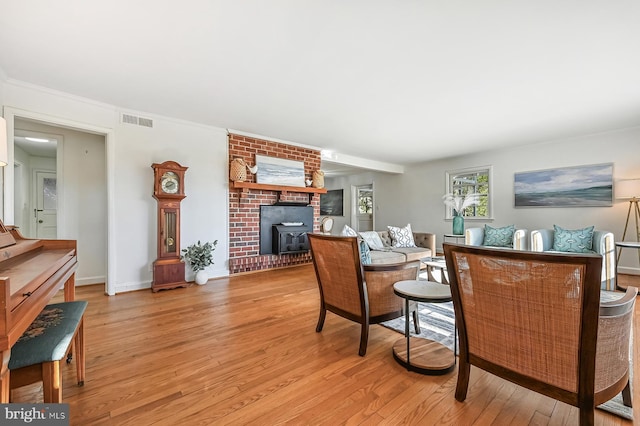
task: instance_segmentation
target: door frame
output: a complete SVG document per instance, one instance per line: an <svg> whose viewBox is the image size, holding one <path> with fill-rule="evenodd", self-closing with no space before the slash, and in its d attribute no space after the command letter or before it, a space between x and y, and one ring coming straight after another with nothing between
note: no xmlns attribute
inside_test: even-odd
<svg viewBox="0 0 640 426"><path fill-rule="evenodd" d="M31 227L30 215L27 215L26 221L22 219L25 219L24 213L20 218L20 222L16 222L15 205L15 187L16 183L20 183L23 188L24 186L25 176L25 165L23 162L14 160L14 167L13 165L14 173L14 217L13 224L19 226L24 231L20 232L24 235L31 235L30 231ZM23 198L19 200L23 204L28 203L27 207L27 211L31 208L30 204L31 202L30 198L27 194L27 198ZM16 181L16 171L19 170L19 176L20 182L17 182ZM24 190L21 195L24 195Z"/></svg>
<svg viewBox="0 0 640 426"><path fill-rule="evenodd" d="M107 249L105 289L105 293L109 295L115 295L115 269L116 249L115 226L115 196L114 192L115 166L115 149L114 145L115 135L114 129L85 123L49 115L43 113L4 106L4 117L7 123L8 142L7 146L9 167L5 167L4 192L3 221L8 224L14 221L14 172L13 168L14 158L14 128L15 118L22 118L40 121L53 126L64 127L80 131L101 135L105 140L105 149L107 197ZM64 170L60 155L57 155L58 176L64 176ZM59 215L58 224L62 216L58 210ZM60 229L58 235L64 235Z"/></svg>

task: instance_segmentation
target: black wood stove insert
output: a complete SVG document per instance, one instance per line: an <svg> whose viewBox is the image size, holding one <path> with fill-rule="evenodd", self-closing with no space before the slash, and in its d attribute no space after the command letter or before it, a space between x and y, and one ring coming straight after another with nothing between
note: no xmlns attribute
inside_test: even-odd
<svg viewBox="0 0 640 426"><path fill-rule="evenodd" d="M309 244L307 234L313 232L313 207L306 204L296 203L277 203L272 205L264 205L260 206L260 254L276 254L303 253L309 251Z"/></svg>

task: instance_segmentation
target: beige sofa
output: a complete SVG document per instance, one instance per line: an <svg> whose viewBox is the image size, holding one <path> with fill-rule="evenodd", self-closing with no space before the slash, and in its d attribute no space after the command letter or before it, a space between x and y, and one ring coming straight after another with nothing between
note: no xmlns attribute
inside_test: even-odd
<svg viewBox="0 0 640 426"><path fill-rule="evenodd" d="M384 246L384 250L370 250L371 260L371 264L379 264L398 263L416 260L436 255L436 234L428 233L413 232L414 241L417 247L391 247L391 238L388 231L376 231L380 236Z"/></svg>

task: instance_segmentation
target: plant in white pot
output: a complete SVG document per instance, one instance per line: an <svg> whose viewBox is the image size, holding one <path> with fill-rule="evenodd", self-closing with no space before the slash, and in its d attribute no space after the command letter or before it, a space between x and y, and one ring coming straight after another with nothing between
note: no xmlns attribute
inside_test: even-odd
<svg viewBox="0 0 640 426"><path fill-rule="evenodd" d="M192 269L196 273L195 278L195 282L200 285L205 284L208 280L208 276L205 270L206 267L213 264L213 253L216 247L218 240L215 240L213 243L207 242L203 244L199 241L195 244L190 245L186 249L182 249L183 254L182 258Z"/></svg>

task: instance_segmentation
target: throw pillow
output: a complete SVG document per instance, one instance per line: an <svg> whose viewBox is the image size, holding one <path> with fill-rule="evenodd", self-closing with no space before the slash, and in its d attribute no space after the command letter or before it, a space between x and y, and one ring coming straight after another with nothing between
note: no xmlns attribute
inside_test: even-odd
<svg viewBox="0 0 640 426"><path fill-rule="evenodd" d="M341 236L358 236L358 233L353 229L347 225L345 224L341 232Z"/></svg>
<svg viewBox="0 0 640 426"><path fill-rule="evenodd" d="M362 238L368 245L371 250L384 250L384 245L377 231L366 231L359 233Z"/></svg>
<svg viewBox="0 0 640 426"><path fill-rule="evenodd" d="M494 228L486 224L484 230L484 235L483 246L504 247L513 247L513 237L515 230L515 226L513 225L508 226L499 228Z"/></svg>
<svg viewBox="0 0 640 426"><path fill-rule="evenodd" d="M406 227L402 228L398 227L388 226L388 230L391 238L392 243L392 247L416 247L413 237L413 234L409 223Z"/></svg>
<svg viewBox="0 0 640 426"><path fill-rule="evenodd" d="M363 265L367 265L372 263L369 247L365 240L358 239L359 246L359 250L361 262Z"/></svg>
<svg viewBox="0 0 640 426"><path fill-rule="evenodd" d="M592 247L594 226L581 229L571 230L564 229L554 224L554 241L552 250L562 252L585 253L589 253L593 252Z"/></svg>

